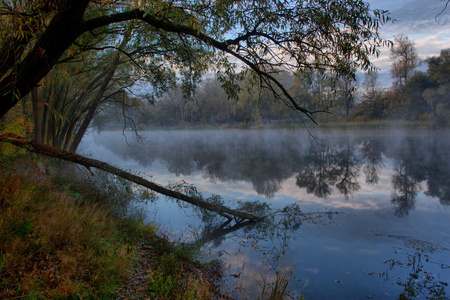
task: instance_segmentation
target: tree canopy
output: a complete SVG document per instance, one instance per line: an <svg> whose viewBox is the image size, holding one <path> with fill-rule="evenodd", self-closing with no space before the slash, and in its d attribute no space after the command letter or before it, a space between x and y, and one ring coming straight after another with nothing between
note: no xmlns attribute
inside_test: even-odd
<svg viewBox="0 0 450 300"><path fill-rule="evenodd" d="M242 1L226 0L174 1L62 0L56 1L34 0L8 0L0 2L0 14L2 21L0 32L0 118L4 116L18 101L29 93L58 64L78 59L84 61L95 59L95 54L110 49L117 49L124 34L131 31L131 39L124 53L138 65L144 65L162 78L168 74L185 75L192 84L207 70L214 69L220 72L231 96L239 86L234 84L239 68L245 68L254 73L258 83L291 108L306 115L312 119L314 112L303 107L273 75L283 70L295 71L315 69L326 70L338 75L353 75L357 68L371 69L370 55L376 54L383 41L378 34L379 27L390 19L386 11L372 10L368 4L360 0L327 1L323 0L260 0Z"/></svg>

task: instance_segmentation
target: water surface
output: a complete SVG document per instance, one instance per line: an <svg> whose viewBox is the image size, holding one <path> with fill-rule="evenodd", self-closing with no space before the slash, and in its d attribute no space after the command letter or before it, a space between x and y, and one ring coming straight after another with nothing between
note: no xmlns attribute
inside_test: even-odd
<svg viewBox="0 0 450 300"><path fill-rule="evenodd" d="M183 181L193 185L206 196L217 194L222 196L227 206L236 207L238 201L264 201L277 210L296 202L304 213L317 213L299 223L281 226L269 231L247 228L238 230L204 244L202 248L205 259L221 258L225 266L227 287L239 298L255 298L261 291L261 286L285 277L289 279L289 295L294 298L304 295L306 299L362 299L367 297L378 299L395 299L408 287L423 297L431 290L443 288L450 280L450 153L450 131L343 131L313 132L313 136L303 131L209 130L183 131L146 131L143 145L136 142L129 134L125 140L121 132L106 132L86 136L81 147L81 152L128 170L136 171L162 185ZM163 199L146 206L149 220L163 225L162 230L175 239L191 241L214 227L201 221L194 210Z"/></svg>

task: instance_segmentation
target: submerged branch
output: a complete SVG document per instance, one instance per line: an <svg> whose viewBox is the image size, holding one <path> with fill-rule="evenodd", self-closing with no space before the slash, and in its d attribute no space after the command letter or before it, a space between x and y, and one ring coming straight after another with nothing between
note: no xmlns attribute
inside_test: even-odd
<svg viewBox="0 0 450 300"><path fill-rule="evenodd" d="M88 168L93 167L102 170L120 177L150 189L156 192L194 205L207 210L212 211L230 220L234 217L239 219L257 221L262 220L263 217L256 216L242 211L236 210L220 205L210 203L201 199L189 196L179 192L168 189L162 186L108 164L98 160L88 158L72 152L60 150L54 147L28 140L24 138L11 133L0 132L0 142L7 142L26 149L28 151L42 154L82 165Z"/></svg>

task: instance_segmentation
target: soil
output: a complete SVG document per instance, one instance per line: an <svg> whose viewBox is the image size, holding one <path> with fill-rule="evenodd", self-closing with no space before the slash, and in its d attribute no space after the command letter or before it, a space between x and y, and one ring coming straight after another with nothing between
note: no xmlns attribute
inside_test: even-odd
<svg viewBox="0 0 450 300"><path fill-rule="evenodd" d="M131 271L132 273L130 277L126 286L121 288L117 291L117 295L118 299L150 299L150 295L145 288L147 284L149 270L151 265L151 260L154 255L154 252L151 245L141 245L137 251L136 260L133 267Z"/></svg>

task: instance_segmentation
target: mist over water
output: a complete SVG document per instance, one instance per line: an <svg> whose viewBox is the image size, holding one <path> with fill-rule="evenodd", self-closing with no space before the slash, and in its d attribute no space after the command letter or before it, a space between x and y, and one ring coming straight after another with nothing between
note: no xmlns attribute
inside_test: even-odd
<svg viewBox="0 0 450 300"><path fill-rule="evenodd" d="M412 266L407 262L420 256L423 269L415 280L416 284L425 282L425 273L434 278L431 282L450 282L450 152L450 131L343 131L313 132L313 137L304 131L274 130L263 131L251 130L183 130L179 131L146 131L144 144L136 143L130 135L126 143L121 132L104 132L87 136L81 147L81 152L126 169L137 171L163 185L183 180L194 185L205 195L218 194L224 198L225 204L234 207L237 200L261 200L278 209L293 203L298 203L303 212L339 212L339 214L302 223L296 230L277 231L274 235L265 237L241 230L206 244L203 249L209 258L221 257L226 270L229 285L242 287L248 293L256 292L263 278L274 281L278 274L290 274L289 292L293 296L303 295L308 299L359 299L369 297L377 299L396 299L409 281ZM149 219L161 224L176 237L188 239L195 235L192 231L205 225L187 208L180 208L172 202L162 200L148 206Z"/></svg>

